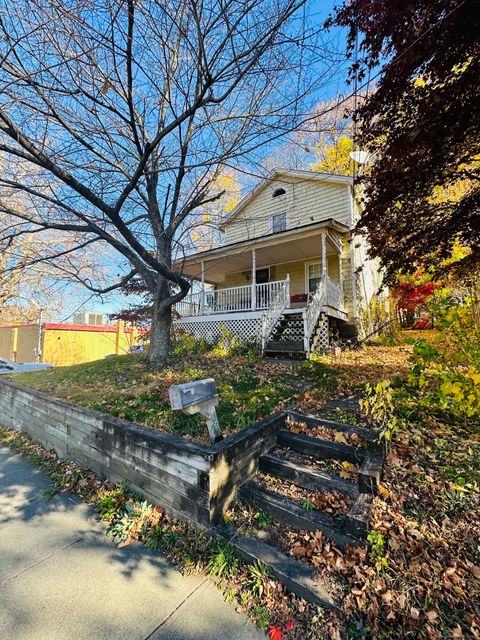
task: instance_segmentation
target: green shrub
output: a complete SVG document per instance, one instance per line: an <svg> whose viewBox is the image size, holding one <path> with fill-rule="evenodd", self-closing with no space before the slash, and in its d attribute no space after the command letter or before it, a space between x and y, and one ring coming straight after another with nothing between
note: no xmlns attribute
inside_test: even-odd
<svg viewBox="0 0 480 640"><path fill-rule="evenodd" d="M212 354L217 357L226 357L236 355L241 355L254 358L256 353L256 345L252 342L246 341L241 339L230 331L225 327L221 325L221 336L212 350Z"/></svg>
<svg viewBox="0 0 480 640"><path fill-rule="evenodd" d="M409 379L410 384L420 391L425 401L465 420L472 418L480 419L480 327L476 322L469 304L461 305L448 298L435 303L431 309L439 334L433 345L423 339L413 340L412 370Z"/></svg>
<svg viewBox="0 0 480 640"><path fill-rule="evenodd" d="M361 399L360 403L362 409L367 415L376 424L380 431L380 437L390 441L394 432L399 429L400 423L399 419L395 414L394 392L391 381L384 380L376 384L368 383L365 387L365 397Z"/></svg>
<svg viewBox="0 0 480 640"><path fill-rule="evenodd" d="M207 566L209 573L218 577L231 577L237 573L238 569L238 560L232 547L229 547L227 544L219 543L212 548Z"/></svg>
<svg viewBox="0 0 480 640"><path fill-rule="evenodd" d="M198 354L206 352L209 348L207 343L203 338L196 340L192 335L185 333L174 333L173 348L173 353L177 355Z"/></svg>

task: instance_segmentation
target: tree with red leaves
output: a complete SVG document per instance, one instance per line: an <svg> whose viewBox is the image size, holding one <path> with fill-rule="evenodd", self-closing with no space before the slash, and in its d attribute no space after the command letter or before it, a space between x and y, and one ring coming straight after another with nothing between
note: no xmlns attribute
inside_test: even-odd
<svg viewBox="0 0 480 640"><path fill-rule="evenodd" d="M401 322L404 326L410 327L414 326L415 320L423 313L427 321L420 328L431 328L431 320L428 314L428 304L432 295L439 285L432 280L420 270L412 276L405 276L400 278L396 287L392 288L391 293L399 314Z"/></svg>
<svg viewBox="0 0 480 640"><path fill-rule="evenodd" d="M480 160L480 102L478 88L480 73L480 13L478 3L473 0L379 0L375 2L347 0L337 11L329 23L349 27L348 52L352 60L351 75L363 92L375 79L376 89L360 99L355 115L357 126L356 143L377 158L360 179L364 186L364 209L359 226L369 237L372 257L380 257L386 270L386 279L392 285L398 272L414 273L420 264L437 267L450 255L456 242L471 249L455 267L458 272L467 273L480 265Z"/></svg>

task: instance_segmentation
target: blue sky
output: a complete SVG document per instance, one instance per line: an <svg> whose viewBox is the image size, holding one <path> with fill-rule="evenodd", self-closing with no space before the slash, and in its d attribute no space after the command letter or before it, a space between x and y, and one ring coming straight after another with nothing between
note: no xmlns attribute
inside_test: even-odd
<svg viewBox="0 0 480 640"><path fill-rule="evenodd" d="M133 298L126 299L121 293L113 293L103 297L93 296L87 290L79 291L77 287L74 292L65 287L64 307L54 320L61 321L71 321L71 316L78 311L93 311L107 314L116 312L134 302ZM351 92L351 88L347 84L348 63L345 57L345 51L346 31L337 28L325 35L330 48L333 47L337 53L331 67L331 73L327 82L323 84L321 92L314 98L317 102L331 99L339 95L345 95ZM320 27L336 5L332 0L326 0L319 2L317 1L310 4L309 18L316 26ZM325 69L325 62L321 60L320 52L318 69Z"/></svg>

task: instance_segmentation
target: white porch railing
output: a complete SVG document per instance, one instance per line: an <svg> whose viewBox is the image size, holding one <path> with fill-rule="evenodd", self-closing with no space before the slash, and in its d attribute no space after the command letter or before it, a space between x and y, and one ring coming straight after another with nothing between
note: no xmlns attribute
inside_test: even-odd
<svg viewBox="0 0 480 640"><path fill-rule="evenodd" d="M262 319L262 327L261 342L262 352L265 351L266 346L269 339L279 320L290 303L290 279L288 275L285 281L281 281L283 287L279 287L268 308L264 313Z"/></svg>
<svg viewBox="0 0 480 640"><path fill-rule="evenodd" d="M175 309L181 317L199 316L235 312L269 309L280 293L285 291L287 280L281 280L261 284L240 286L236 287L195 293L187 295L184 299L175 305ZM287 304L290 300L288 295Z"/></svg>

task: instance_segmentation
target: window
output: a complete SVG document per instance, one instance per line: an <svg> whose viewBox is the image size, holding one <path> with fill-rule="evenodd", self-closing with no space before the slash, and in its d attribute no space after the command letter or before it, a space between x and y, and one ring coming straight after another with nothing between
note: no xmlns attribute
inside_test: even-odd
<svg viewBox="0 0 480 640"><path fill-rule="evenodd" d="M287 211L282 212L277 214L273 214L270 216L271 230L272 233L278 233L287 230Z"/></svg>
<svg viewBox="0 0 480 640"><path fill-rule="evenodd" d="M307 265L307 271L308 293L314 294L316 290L318 285L322 279L322 262L312 263Z"/></svg>
<svg viewBox="0 0 480 640"><path fill-rule="evenodd" d="M264 268L266 269L260 269L256 270L256 283L259 284L268 283L269 281L269 268Z"/></svg>
<svg viewBox="0 0 480 640"><path fill-rule="evenodd" d="M275 198L286 194L286 190L282 188L277 188L273 193L272 197Z"/></svg>

